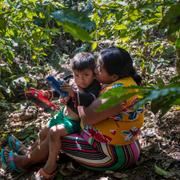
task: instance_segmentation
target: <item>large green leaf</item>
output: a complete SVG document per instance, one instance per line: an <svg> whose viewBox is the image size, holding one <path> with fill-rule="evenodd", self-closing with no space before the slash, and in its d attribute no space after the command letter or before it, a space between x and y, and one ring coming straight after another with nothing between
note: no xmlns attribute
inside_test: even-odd
<svg viewBox="0 0 180 180"><path fill-rule="evenodd" d="M168 176L169 173L171 173L167 171L156 165L154 167L156 173L161 176Z"/></svg>
<svg viewBox="0 0 180 180"><path fill-rule="evenodd" d="M90 41L91 39L91 38L88 32L85 30L74 24L70 23L66 23L62 24L62 25L65 31L69 33L76 39L80 39L82 41Z"/></svg>
<svg viewBox="0 0 180 180"><path fill-rule="evenodd" d="M107 99L106 103L102 105L101 106L98 110L99 111L101 111L108 108L113 106L126 100L135 95L137 95L137 92L133 91L135 92L129 92L128 89L130 88L125 87L117 87L112 89L111 89L100 96L103 99ZM133 86L131 88L132 88L131 90L135 88L136 90L137 88Z"/></svg>
<svg viewBox="0 0 180 180"><path fill-rule="evenodd" d="M166 87L166 86L162 88L151 90L150 90L148 94L145 95L143 99L136 104L136 108L137 107L141 106L150 101L159 101L159 104L162 100L163 97L165 101L165 98L169 96L170 98L171 96L174 97L179 98L180 96L180 87L178 83L177 86L173 87ZM160 110L162 106L157 107L160 108L157 110Z"/></svg>
<svg viewBox="0 0 180 180"><path fill-rule="evenodd" d="M80 12L69 9L62 9L57 11L56 11L52 13L52 15L54 18L62 23L69 23L74 24L88 31L93 31L91 30L95 29L95 23L93 22L87 17L82 13L80 13Z"/></svg>
<svg viewBox="0 0 180 180"><path fill-rule="evenodd" d="M60 23L61 26L63 26L64 30L72 35L75 39L79 39L83 41L90 41L91 39L91 38L88 31L90 31L95 28L95 24L87 17L84 15L79 13L79 12L68 9L61 9L63 10L59 10L52 13L53 18Z"/></svg>
<svg viewBox="0 0 180 180"><path fill-rule="evenodd" d="M177 49L180 49L180 38L176 39L176 40L175 44Z"/></svg>
<svg viewBox="0 0 180 180"><path fill-rule="evenodd" d="M180 95L180 84L177 82L171 84L162 86L160 83L160 87L141 87L137 86L125 87L118 87L110 90L103 94L101 97L107 99L106 103L101 106L98 110L101 111L124 101L135 95L140 95L141 99L135 104L134 108L136 109L140 107L141 107L147 103L151 102L151 108L152 112L156 114L157 112L161 111L161 116L162 116L174 105L180 105L179 103ZM138 92L134 92L133 93L134 89L138 89Z"/></svg>

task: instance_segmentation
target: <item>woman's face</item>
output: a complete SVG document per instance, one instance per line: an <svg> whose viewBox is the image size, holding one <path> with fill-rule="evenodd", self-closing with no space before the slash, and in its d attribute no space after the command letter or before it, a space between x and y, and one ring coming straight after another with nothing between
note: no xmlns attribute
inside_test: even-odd
<svg viewBox="0 0 180 180"><path fill-rule="evenodd" d="M100 82L104 84L108 84L114 82L114 77L113 75L109 75L105 68L102 60L100 58L97 62L97 65L95 73L97 78Z"/></svg>

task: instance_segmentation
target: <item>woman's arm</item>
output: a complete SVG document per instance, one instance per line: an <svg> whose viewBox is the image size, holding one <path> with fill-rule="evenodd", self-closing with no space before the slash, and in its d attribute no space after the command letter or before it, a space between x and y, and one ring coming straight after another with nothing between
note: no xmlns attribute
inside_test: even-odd
<svg viewBox="0 0 180 180"><path fill-rule="evenodd" d="M116 115L121 112L122 109L121 104L119 104L115 106L99 112L97 112L98 107L106 102L106 100L104 99L97 98L90 106L85 108L84 106L78 106L78 112L81 119L84 125L90 125L95 124L106 119L107 118L111 116Z"/></svg>

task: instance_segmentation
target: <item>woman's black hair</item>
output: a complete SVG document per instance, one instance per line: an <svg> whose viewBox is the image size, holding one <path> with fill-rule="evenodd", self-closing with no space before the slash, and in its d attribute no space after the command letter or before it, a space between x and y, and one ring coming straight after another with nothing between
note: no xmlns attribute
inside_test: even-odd
<svg viewBox="0 0 180 180"><path fill-rule="evenodd" d="M108 73L108 74L112 75L114 74L118 75L119 78L122 78L131 76L138 85L141 85L141 81L142 79L137 73L133 66L133 62L131 57L129 53L125 50L121 48L117 47L110 47L105 49L104 49L100 52L100 56L99 60L102 62L104 67Z"/></svg>
<svg viewBox="0 0 180 180"><path fill-rule="evenodd" d="M77 54L71 59L71 66L72 70L76 70L80 71L86 69L92 69L90 70L94 71L96 66L95 62L95 58L93 54L86 52L82 52Z"/></svg>

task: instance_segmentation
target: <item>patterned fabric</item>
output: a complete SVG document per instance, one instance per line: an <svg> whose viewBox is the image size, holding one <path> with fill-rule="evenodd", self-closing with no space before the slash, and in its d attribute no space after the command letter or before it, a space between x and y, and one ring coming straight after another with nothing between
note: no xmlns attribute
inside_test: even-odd
<svg viewBox="0 0 180 180"><path fill-rule="evenodd" d="M137 110L133 110L133 105L137 102L138 98L137 96L133 96L121 104L121 108L123 109L120 113L114 116L100 122L96 124L95 125L82 127L90 136L100 142L117 145L117 144L122 145L126 145L131 143L135 140L136 140L144 121L144 116L143 109L141 108ZM102 90L102 93L106 92L111 89L123 86L128 87L126 86L137 85L131 77L127 77L129 78L124 78L117 81L106 87ZM134 90L132 91L136 91L138 90Z"/></svg>
<svg viewBox="0 0 180 180"><path fill-rule="evenodd" d="M140 153L140 149L138 141L136 141L128 145L122 146L118 145L116 146L105 143L101 143L97 141L91 137L84 133L80 134L73 134L66 136L62 139L62 151L82 165L90 169L99 171L110 170L116 170L122 168L128 167L136 163L139 158Z"/></svg>

